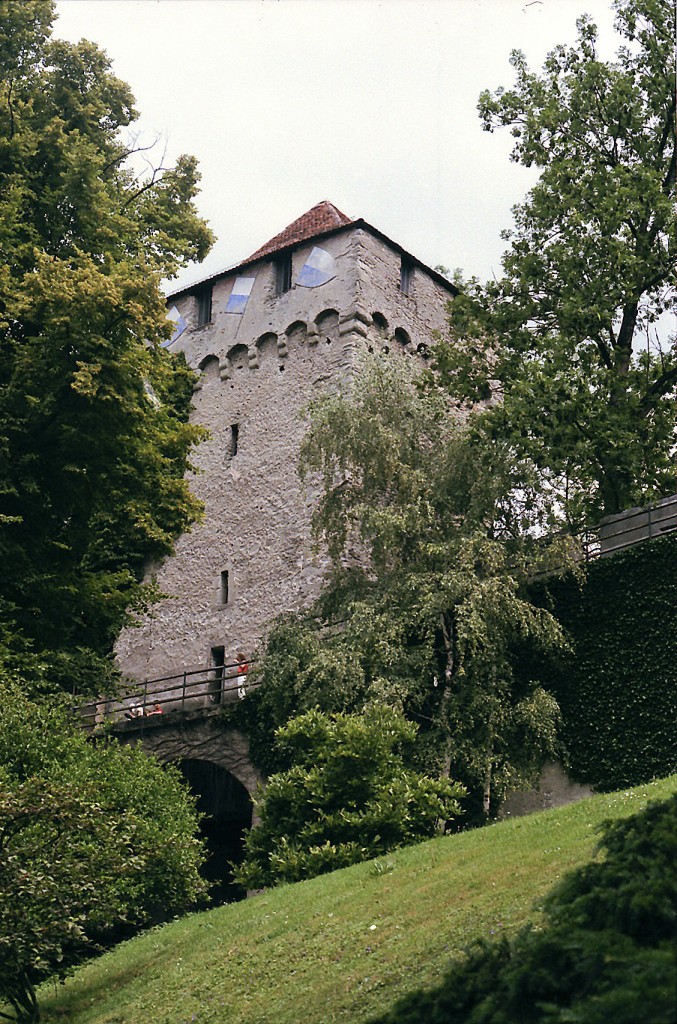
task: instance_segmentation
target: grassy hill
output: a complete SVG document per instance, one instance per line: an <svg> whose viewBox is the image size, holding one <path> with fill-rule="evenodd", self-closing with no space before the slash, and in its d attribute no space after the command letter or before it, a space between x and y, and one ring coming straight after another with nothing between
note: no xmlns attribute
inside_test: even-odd
<svg viewBox="0 0 677 1024"><path fill-rule="evenodd" d="M677 775L668 779L613 794L599 795L572 805L400 850L386 857L305 882L268 891L250 900L186 918L130 941L81 969L63 988L46 987L41 991L45 1023L81 1024L328 1024L335 1021L356 1024L383 1010L408 990L435 983L451 960L474 938L513 931L538 913L538 902L564 872L590 859L602 820L625 816L677 790Z"/></svg>

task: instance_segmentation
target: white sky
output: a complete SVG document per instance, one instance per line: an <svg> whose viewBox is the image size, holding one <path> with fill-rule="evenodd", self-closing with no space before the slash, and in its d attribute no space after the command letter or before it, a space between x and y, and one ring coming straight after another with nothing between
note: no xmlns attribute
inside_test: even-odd
<svg viewBox="0 0 677 1024"><path fill-rule="evenodd" d="M116 74L131 85L141 116L139 124L147 140L161 135L171 159L184 152L197 156L203 179L197 206L218 237L215 247L201 267L184 270L178 281L184 284L240 261L321 199L329 199L350 216L364 218L429 265L442 264L485 279L500 270L501 230L511 224L511 207L523 199L536 174L509 161L510 133L483 133L475 106L481 89L513 85L510 49L523 48L534 70L557 43L574 41L576 17L590 12L600 29L602 57L611 58L619 41L613 30L613 14L606 0L58 0L55 35L72 40L91 38L110 54Z"/></svg>

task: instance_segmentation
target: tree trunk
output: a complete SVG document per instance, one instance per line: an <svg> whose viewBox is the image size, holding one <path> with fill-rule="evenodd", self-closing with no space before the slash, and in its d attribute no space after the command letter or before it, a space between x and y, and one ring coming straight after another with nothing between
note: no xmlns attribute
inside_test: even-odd
<svg viewBox="0 0 677 1024"><path fill-rule="evenodd" d="M493 738L489 743L487 750L487 762L485 772L483 790L483 814L486 820L489 816L490 812L491 800L492 771L493 763Z"/></svg>
<svg viewBox="0 0 677 1024"><path fill-rule="evenodd" d="M16 983L16 987L12 993L8 993L9 1000L16 1014L16 1024L39 1024L41 1016L35 990L25 971L21 971Z"/></svg>
<svg viewBox="0 0 677 1024"><path fill-rule="evenodd" d="M443 686L442 705L443 724L445 733L445 744L441 775L444 779L450 777L451 765L451 735L448 722L448 708L451 697L451 682L454 666L453 637L453 619L448 626L443 612L440 617L442 634L446 653L446 661Z"/></svg>

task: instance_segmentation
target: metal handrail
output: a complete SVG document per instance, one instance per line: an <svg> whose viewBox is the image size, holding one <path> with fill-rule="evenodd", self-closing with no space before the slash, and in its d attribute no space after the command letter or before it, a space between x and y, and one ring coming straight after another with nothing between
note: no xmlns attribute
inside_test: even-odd
<svg viewBox="0 0 677 1024"><path fill-rule="evenodd" d="M95 698L74 709L78 712L85 727L93 729L107 725L130 727L149 724L149 720L162 721L161 716L171 715L173 720L196 712L200 715L217 709L219 705L233 699L241 699L259 684L248 681L248 676L254 659L247 661L247 672L242 674L239 662L187 671L171 675L149 679L114 696Z"/></svg>
<svg viewBox="0 0 677 1024"><path fill-rule="evenodd" d="M663 536L677 529L677 495L673 495L641 507L634 508L606 518L595 527L586 530L582 537L583 548L587 561L613 554L643 541Z"/></svg>

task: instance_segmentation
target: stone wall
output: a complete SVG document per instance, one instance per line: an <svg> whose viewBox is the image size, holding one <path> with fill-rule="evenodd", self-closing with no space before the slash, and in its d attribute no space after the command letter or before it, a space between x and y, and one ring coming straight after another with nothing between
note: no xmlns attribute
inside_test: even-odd
<svg viewBox="0 0 677 1024"><path fill-rule="evenodd" d="M145 753L153 755L162 761L178 764L185 760L203 761L218 765L227 771L245 788L252 800L263 783L263 779L252 766L247 738L237 731L224 725L218 716L149 729L140 734L119 734L120 742L141 746Z"/></svg>

